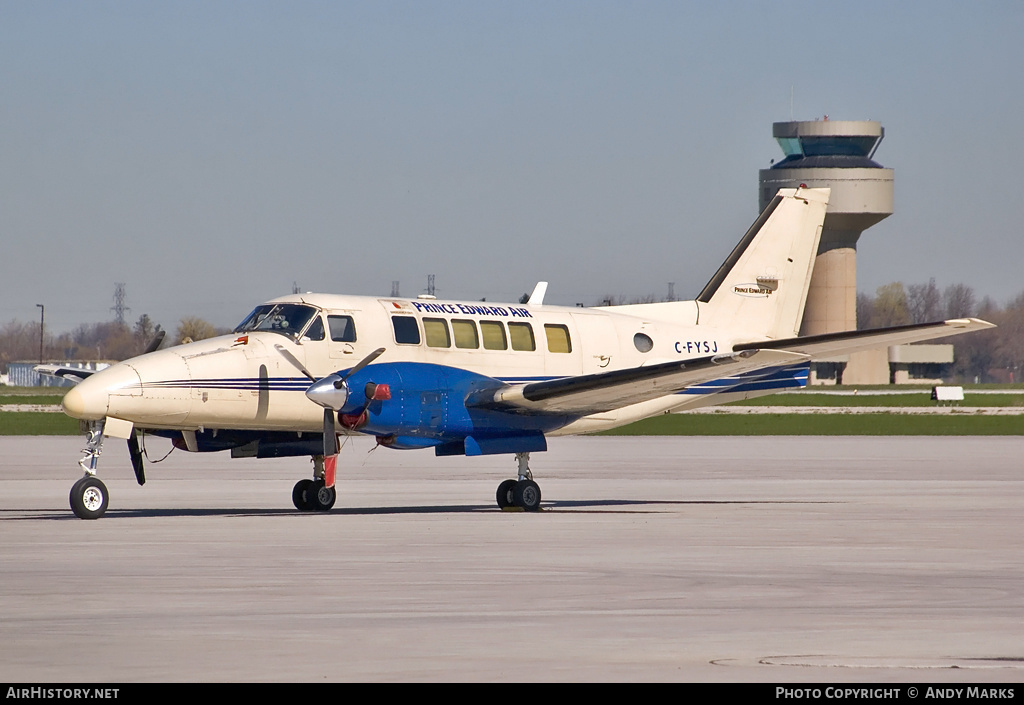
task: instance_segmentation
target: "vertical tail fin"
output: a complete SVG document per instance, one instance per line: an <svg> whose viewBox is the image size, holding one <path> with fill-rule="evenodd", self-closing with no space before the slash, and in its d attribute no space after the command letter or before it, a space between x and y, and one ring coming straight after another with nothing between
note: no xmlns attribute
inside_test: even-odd
<svg viewBox="0 0 1024 705"><path fill-rule="evenodd" d="M830 190L801 188L780 190L740 241L697 298L701 324L740 329L757 339L790 338L798 335Z"/></svg>

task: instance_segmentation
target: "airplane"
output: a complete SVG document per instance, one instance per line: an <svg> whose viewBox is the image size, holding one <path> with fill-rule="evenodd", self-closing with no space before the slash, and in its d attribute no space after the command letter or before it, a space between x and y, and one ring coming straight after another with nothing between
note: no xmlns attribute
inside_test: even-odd
<svg viewBox="0 0 1024 705"><path fill-rule="evenodd" d="M780 190L694 300L586 308L545 305L547 282L539 282L525 304L514 304L305 293L281 297L259 305L229 334L157 350L159 340L146 353L95 372L41 365L40 371L80 381L63 398L63 411L81 422L88 439L80 464L85 474L70 489L70 508L81 519L97 519L107 511L110 493L96 474L104 438L126 439L137 482L145 484L144 435L169 438L176 448L199 453L229 450L233 457L312 457L312 475L296 482L291 499L299 511L328 511L335 505L339 435L375 436L378 444L391 449L433 449L437 456L511 454L517 464L516 476L500 482L495 495L498 508L538 511L543 497L529 465L530 454L546 450L548 437L601 431L660 414L750 398L806 385L810 360L989 328L990 322L968 319L803 337L798 335L830 191L802 187Z"/></svg>

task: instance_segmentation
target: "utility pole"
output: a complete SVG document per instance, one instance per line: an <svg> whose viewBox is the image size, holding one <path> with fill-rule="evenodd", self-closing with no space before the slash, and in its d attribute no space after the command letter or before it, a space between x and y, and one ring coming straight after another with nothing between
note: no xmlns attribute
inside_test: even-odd
<svg viewBox="0 0 1024 705"><path fill-rule="evenodd" d="M397 280L392 280L391 297L400 297L399 286L400 282Z"/></svg>
<svg viewBox="0 0 1024 705"><path fill-rule="evenodd" d="M41 310L40 336L39 353L39 362L44 363L44 339L45 317L45 306L42 304L36 304Z"/></svg>
<svg viewBox="0 0 1024 705"><path fill-rule="evenodd" d="M435 295L435 284L434 286L435 274L429 274L428 276L427 293L430 297Z"/></svg>

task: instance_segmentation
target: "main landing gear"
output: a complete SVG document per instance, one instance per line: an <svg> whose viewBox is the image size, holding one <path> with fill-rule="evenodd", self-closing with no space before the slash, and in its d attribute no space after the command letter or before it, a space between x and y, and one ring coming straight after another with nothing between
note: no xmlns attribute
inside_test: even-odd
<svg viewBox="0 0 1024 705"><path fill-rule="evenodd" d="M334 506L337 496L335 487L327 487L324 477L325 473L323 456L313 456L315 478L299 480L293 488L292 499L294 506L301 511L328 511Z"/></svg>
<svg viewBox="0 0 1024 705"><path fill-rule="evenodd" d="M529 453L516 453L516 459L518 463L518 480L506 480L499 484L496 494L497 503L500 509L519 508L525 511L540 511L541 491L538 484L534 482L528 465L529 461Z"/></svg>
<svg viewBox="0 0 1024 705"><path fill-rule="evenodd" d="M82 451L84 455L79 462L86 474L72 485L69 497L70 506L75 515L79 518L93 520L103 516L108 506L109 494L105 484L95 476L98 460L102 450L102 423L91 426L88 432L87 447Z"/></svg>

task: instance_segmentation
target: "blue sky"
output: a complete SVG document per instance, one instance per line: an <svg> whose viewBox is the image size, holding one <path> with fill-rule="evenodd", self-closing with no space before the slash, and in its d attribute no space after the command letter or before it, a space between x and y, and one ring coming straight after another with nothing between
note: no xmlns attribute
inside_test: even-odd
<svg viewBox="0 0 1024 705"><path fill-rule="evenodd" d="M170 329L186 314L232 326L257 303L292 289L388 296L394 279L407 297L422 292L434 273L439 297L512 301L540 280L550 280L549 302L594 304L605 295L663 296L671 280L679 298L696 294L757 214L757 171L782 155L770 134L773 121L816 118L880 120L887 132L875 160L895 170L895 214L865 233L859 244L858 287L867 293L890 281L965 283L1002 303L1024 290L1024 142L1019 125L1024 111L1024 5L1018 2L702 3L668 2L27 2L0 0L0 322L35 319L43 302L52 331L110 319L115 282L125 282L132 320L144 312Z"/></svg>

